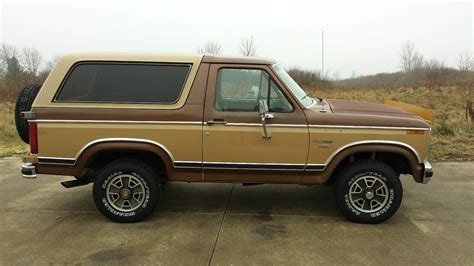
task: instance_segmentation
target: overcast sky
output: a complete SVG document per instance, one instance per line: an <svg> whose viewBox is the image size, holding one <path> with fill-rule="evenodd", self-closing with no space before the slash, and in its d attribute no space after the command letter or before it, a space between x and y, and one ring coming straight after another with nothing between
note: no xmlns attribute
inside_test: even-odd
<svg viewBox="0 0 474 266"><path fill-rule="evenodd" d="M357 75L397 71L399 64L399 55L402 44L408 40L412 41L426 58L435 57L453 67L460 52L473 52L473 2L416 2L410 1L353 3L349 2L281 1L222 1L139 1L17 1L1 0L0 41L20 47L36 47L47 60L58 54L92 51L165 52L193 53L208 40L221 42L223 54L237 55L241 38L253 35L256 41L258 56L273 58L283 63L286 67L297 66L312 69L321 69L321 30L325 31L325 69L332 75L338 72L340 77L349 77L354 71Z"/></svg>

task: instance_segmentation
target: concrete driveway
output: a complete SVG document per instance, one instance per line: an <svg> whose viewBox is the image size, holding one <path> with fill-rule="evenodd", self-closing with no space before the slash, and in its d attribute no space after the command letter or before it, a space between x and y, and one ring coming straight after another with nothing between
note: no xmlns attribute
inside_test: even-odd
<svg viewBox="0 0 474 266"><path fill-rule="evenodd" d="M404 200L398 213L387 222L377 225L366 225L350 223L341 216L336 207L332 188L323 186L267 185L244 187L238 184L200 184L172 183L167 185L158 208L149 220L135 224L118 224L105 219L95 208L91 193L92 185L69 189L62 188L59 183L69 177L40 176L35 180L24 180L19 174L19 159L1 159L0 164L0 198L2 214L0 218L0 260L1 264L60 263L133 263L190 264L196 265L219 264L314 264L322 263L341 264L474 264L474 163L434 163L435 176L428 185L417 184L409 177L402 177L404 188Z"/></svg>

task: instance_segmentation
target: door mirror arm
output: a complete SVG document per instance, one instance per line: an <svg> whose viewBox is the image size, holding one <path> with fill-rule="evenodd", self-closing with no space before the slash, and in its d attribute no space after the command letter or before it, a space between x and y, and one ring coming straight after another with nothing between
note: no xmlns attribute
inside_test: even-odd
<svg viewBox="0 0 474 266"><path fill-rule="evenodd" d="M268 112L268 106L265 100L259 100L259 114L261 118L263 132L263 136L261 136L265 139L270 139L271 137L267 130L266 123L266 119L270 119L274 118L274 115L269 113Z"/></svg>

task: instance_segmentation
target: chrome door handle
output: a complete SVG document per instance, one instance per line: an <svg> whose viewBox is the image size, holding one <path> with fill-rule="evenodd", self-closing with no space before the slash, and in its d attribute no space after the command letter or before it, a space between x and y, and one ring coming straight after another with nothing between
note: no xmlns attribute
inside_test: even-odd
<svg viewBox="0 0 474 266"><path fill-rule="evenodd" d="M274 114L270 113L266 113L264 115L266 120L267 119L273 119L274 118Z"/></svg>
<svg viewBox="0 0 474 266"><path fill-rule="evenodd" d="M223 119L213 119L215 120L211 120L207 121L208 126L209 125L220 124L224 125L227 124L227 123L228 122Z"/></svg>

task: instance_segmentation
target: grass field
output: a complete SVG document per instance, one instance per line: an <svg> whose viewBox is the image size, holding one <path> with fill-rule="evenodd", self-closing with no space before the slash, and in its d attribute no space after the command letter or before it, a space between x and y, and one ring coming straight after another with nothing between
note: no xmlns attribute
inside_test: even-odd
<svg viewBox="0 0 474 266"><path fill-rule="evenodd" d="M433 143L431 153L431 160L474 160L474 123L465 121L465 107L467 99L474 100L474 93L472 89L445 88L436 89L420 88L415 89L409 88L387 89L344 89L340 88L322 89L311 88L306 88L312 95L325 98L344 99L373 102L382 103L386 99L393 99L431 109L435 110L435 119L433 123ZM23 143L19 138L16 132L13 116L14 103L4 103L0 105L0 157L11 156L26 154L28 151L28 146Z"/></svg>
<svg viewBox="0 0 474 266"><path fill-rule="evenodd" d="M0 106L0 157L11 156L26 154L28 151L28 147L18 136L15 126L13 113L14 109L14 103L2 103Z"/></svg>

